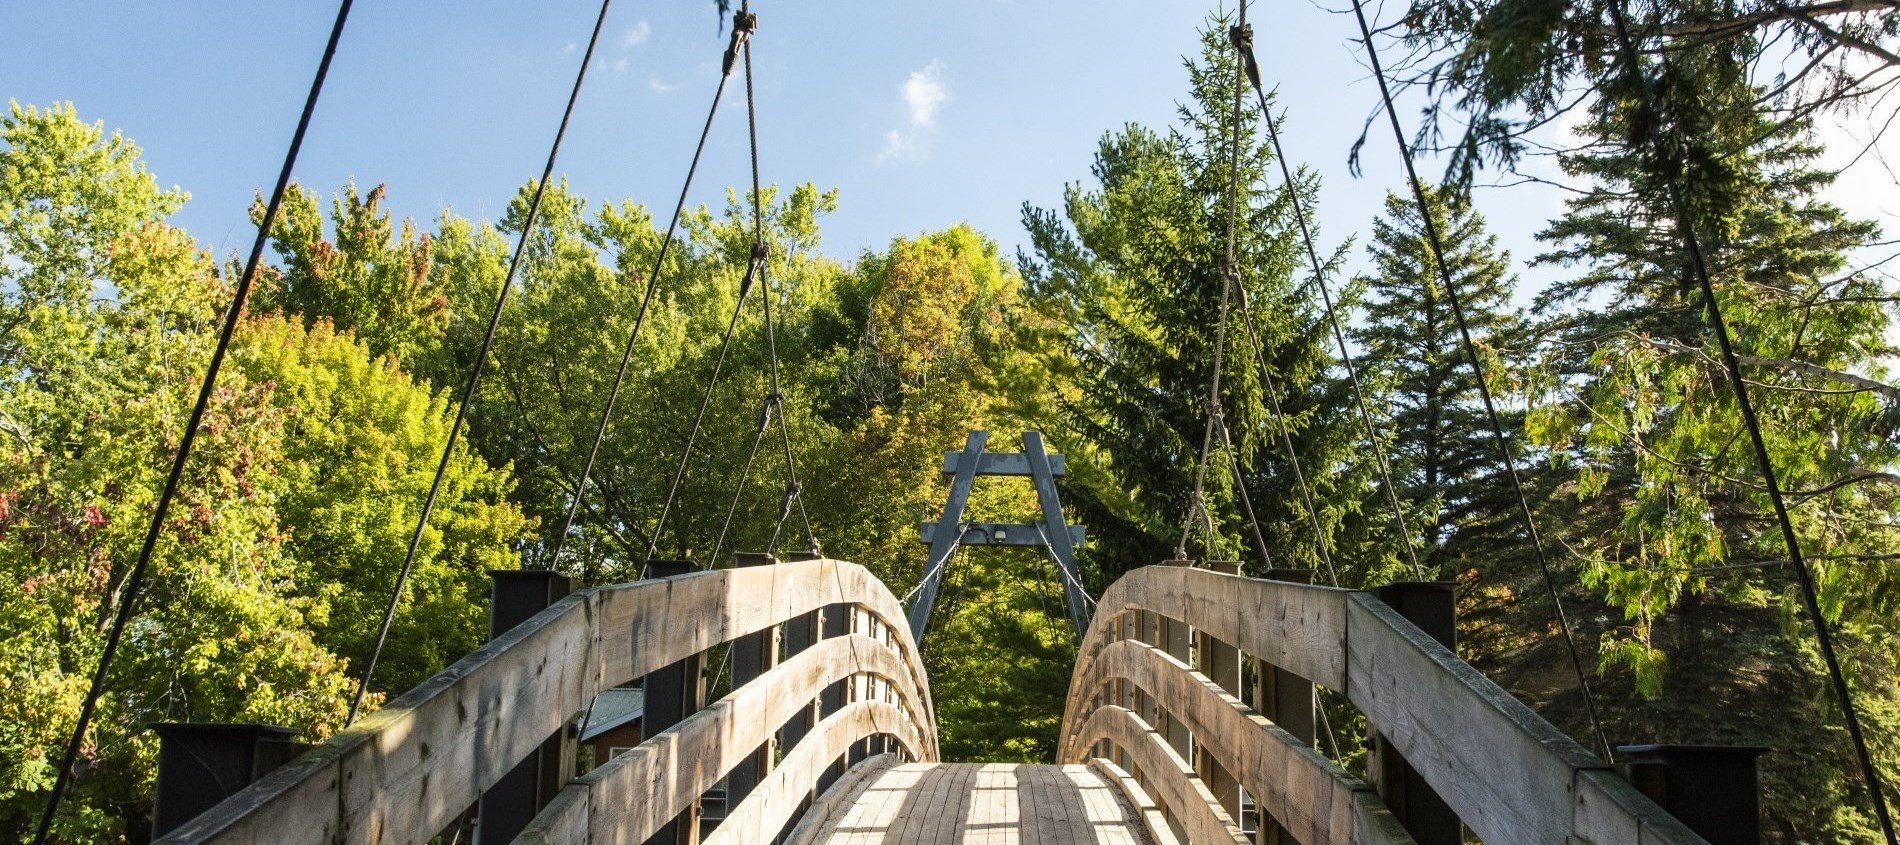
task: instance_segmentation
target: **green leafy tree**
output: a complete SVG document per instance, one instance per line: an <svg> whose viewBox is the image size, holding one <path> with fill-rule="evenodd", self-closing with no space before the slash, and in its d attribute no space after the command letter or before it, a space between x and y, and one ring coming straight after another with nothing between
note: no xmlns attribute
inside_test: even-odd
<svg viewBox="0 0 1900 845"><path fill-rule="evenodd" d="M389 355L406 364L439 343L447 322L448 301L439 275L431 273L431 237L417 232L412 222L404 219L398 232L389 213L381 207L386 187L379 185L363 196L351 182L334 197L331 212L331 237L326 239L324 219L316 193L293 183L273 227L271 243L284 263L258 290L253 308L301 314L307 325L323 318L354 332L375 355ZM261 221L265 208L261 197L252 208L253 222Z"/></svg>
<svg viewBox="0 0 1900 845"><path fill-rule="evenodd" d="M1878 231L1819 198L1833 177L1813 165L1818 149L1758 115L1748 97L1725 97L1693 107L1703 124L1685 170L1675 171L1632 137L1627 101L1599 103L1585 131L1605 144L1564 158L1567 170L1596 184L1542 235L1556 247L1545 260L1579 267L1579 274L1540 296L1546 360L1534 388L1528 432L1563 462L1579 501L1573 532L1582 539L1581 577L1623 616L1601 639L1602 668L1635 695L1610 707L1616 730L1688 741L1747 742L1774 746L1763 777L1769 826L1782 841L1871 841L1874 836L1851 751L1841 733L1824 728L1840 719L1813 648L1783 547L1735 401L1703 319L1704 306L1670 194L1670 181L1720 166L1721 182L1690 185L1688 211L1735 341L1781 485L1790 497L1796 530L1817 574L1825 620L1839 632L1872 732L1891 737L1896 727L1893 569L1863 562L1893 553L1897 539L1887 517L1895 503L1893 419L1900 392L1884 383L1893 294L1876 276L1848 269L1846 254L1873 241ZM1701 715L1712 700L1726 701L1731 718L1713 722ZM1704 73L1695 56L1683 58L1678 74Z"/></svg>

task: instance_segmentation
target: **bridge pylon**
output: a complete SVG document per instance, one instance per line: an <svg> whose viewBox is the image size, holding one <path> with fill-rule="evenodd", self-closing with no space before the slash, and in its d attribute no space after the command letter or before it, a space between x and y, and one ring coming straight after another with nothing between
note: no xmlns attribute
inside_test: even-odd
<svg viewBox="0 0 1900 845"><path fill-rule="evenodd" d="M929 545L922 580L908 614L913 640L920 642L928 625L949 559L958 546L1010 546L1044 548L1054 561L1062 582L1066 610L1079 638L1087 634L1090 617L1073 551L1085 538L1084 526L1066 524L1054 479L1067 471L1064 455L1048 453L1040 431L1023 431L1021 453L986 452L988 431L976 430L969 432L964 449L944 454L942 472L953 479L945 506L937 521L920 524L920 542ZM1042 521L1037 524L965 522L963 516L976 476L1027 476L1035 487Z"/></svg>

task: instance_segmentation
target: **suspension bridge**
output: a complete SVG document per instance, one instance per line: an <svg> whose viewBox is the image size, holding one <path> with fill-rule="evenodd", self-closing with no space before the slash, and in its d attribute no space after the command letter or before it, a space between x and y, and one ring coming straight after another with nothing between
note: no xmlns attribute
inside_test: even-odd
<svg viewBox="0 0 1900 845"><path fill-rule="evenodd" d="M1598 727L1596 749L1583 747L1456 656L1453 584L1419 579L1361 592L1312 582L1319 572L1187 557L1194 531L1215 532L1203 489L1208 469L1234 459L1218 400L1228 324L1236 321L1260 352L1234 255L1231 205L1222 302L1201 454L1176 559L1132 570L1092 598L1084 588L1053 484L1061 459L1027 434L1023 453L985 453L980 435L945 460L951 504L922 538L933 550L909 607L864 566L823 556L804 511L778 387L776 353L742 480L776 419L789 480L771 547L798 514L809 551L739 553L725 561L723 533L708 565L648 558L638 580L580 588L555 570L494 573L490 641L431 678L307 750L268 730L226 725L168 727L155 815L160 843L567 843L1297 843L1317 845L1489 843L1673 844L1754 842L1753 768L1730 764L1755 749L1626 748L1620 769ZM959 544L1037 545L1055 557L1080 643L1063 713L1057 761L1044 766L943 762L930 686L919 651L943 567ZM352 4L344 0L227 321L97 672L102 679L128 619L236 321ZM725 342L751 289L766 286L750 61L756 18L744 7L734 17L723 72L638 314L645 318L727 81L743 67L752 147L754 248ZM972 526L959 518L974 475L1030 475L1044 510L1041 524ZM641 692L640 739L577 775L580 745L603 694L636 685ZM1318 695L1324 689L1365 716L1366 778L1345 771ZM1243 7L1231 37L1244 81L1235 87L1235 127L1248 88L1266 104ZM527 216L536 215L609 7L604 3ZM460 408L474 392L532 223L517 246ZM567 514L572 526L627 367L624 357ZM1359 24L1415 194L1424 199L1361 11ZM51 818L100 693L96 678L45 816ZM1339 322L1297 193L1288 191L1336 334ZM657 523L664 527L707 410L703 401ZM709 701L708 675L731 677L729 692ZM1550 578L1528 505L1523 526ZM1288 183L1293 179L1272 121L1265 122ZM1488 414L1507 467L1512 459L1494 412ZM1341 335L1339 354L1358 394L1351 354ZM1727 338L1711 295L1711 321L1726 354ZM1573 644L1569 655L1587 700L1588 688ZM770 351L771 297L761 296Z"/></svg>

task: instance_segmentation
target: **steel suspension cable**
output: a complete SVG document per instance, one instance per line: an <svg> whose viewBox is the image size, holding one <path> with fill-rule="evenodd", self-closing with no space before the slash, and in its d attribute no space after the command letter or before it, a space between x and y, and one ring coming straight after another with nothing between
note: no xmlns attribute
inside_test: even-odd
<svg viewBox="0 0 1900 845"><path fill-rule="evenodd" d="M136 559L124 582L123 593L75 724L64 751L34 836L35 845L45 844L99 702L104 694L109 670L128 624L133 616L172 503L174 499L238 322L242 316L266 245L292 178L292 173L352 6L352 0L341 1L282 166L224 318L197 396L185 426Z"/></svg>
<svg viewBox="0 0 1900 845"><path fill-rule="evenodd" d="M1269 405L1313 530L1321 560L1324 565L1331 585L1338 587L1338 577L1330 552L1330 546L1319 518L1312 494L1290 434L1290 430L1266 356L1260 332L1255 325L1248 296L1243 286L1238 294L1243 326L1263 380L1263 388L1269 401Z"/></svg>
<svg viewBox="0 0 1900 845"><path fill-rule="evenodd" d="M1718 344L1722 360L1761 474L1817 640L1884 837L1890 845L1900 845L1885 797L1882 780L1872 758L1855 703L1818 600L1818 591L1787 508L1776 471L1711 278L1690 211L1679 180L1672 174L1663 174L1674 216L1705 304L1705 315ZM1636 86L1639 111L1653 118L1661 116L1652 99L1633 38L1629 32L1623 0L1612 0L1609 4L1621 55ZM1679 163L1687 156L1688 149L1656 149ZM1665 78L1669 73L1667 53L1661 59Z"/></svg>
<svg viewBox="0 0 1900 845"><path fill-rule="evenodd" d="M634 353L637 341L648 315L698 167L727 84L731 77L740 45L749 39L752 30L749 16L735 15L733 29L722 60L722 70L669 223L647 279L647 283L612 384L580 474L576 480L562 528L555 536L555 547L549 558L548 568L553 569L557 565L585 495L586 486L601 447ZM651 544L646 557L653 555Z"/></svg>
<svg viewBox="0 0 1900 845"><path fill-rule="evenodd" d="M1187 548L1197 512L1205 520L1207 533L1206 543L1211 557L1215 552L1217 536L1205 495L1206 466L1211 456L1216 428L1223 416L1220 389L1231 295L1238 278L1237 243L1238 232L1240 123L1242 110L1242 84L1237 72L1231 117L1225 248L1220 274L1221 290L1207 404L1207 420L1185 520L1176 551L1176 559L1187 559ZM1245 3L1241 2L1239 12L1240 26L1245 23Z"/></svg>
<svg viewBox="0 0 1900 845"><path fill-rule="evenodd" d="M762 262L755 260L750 263L741 280L739 294L724 332L715 362L693 422L688 434L661 510L650 535L646 558L650 561L657 551L660 538L691 460L698 437L703 430L706 416L723 371L744 305L756 278L755 269ZM675 528L677 537L683 540L683 529ZM643 563L641 575L644 579L646 567Z"/></svg>
<svg viewBox="0 0 1900 845"><path fill-rule="evenodd" d="M1245 75L1256 94L1273 153L1282 173L1284 188L1288 196L1317 287L1321 294L1332 333L1353 392L1356 409L1363 423L1405 556L1416 579L1423 580L1423 573L1377 428L1370 413L1363 386L1317 252L1310 225L1291 166L1279 138L1276 122L1271 114L1252 49L1252 32L1245 24L1243 15L1243 21L1229 31Z"/></svg>
<svg viewBox="0 0 1900 845"><path fill-rule="evenodd" d="M437 500L469 407L473 402L509 295L532 236L547 187L552 178L558 156L612 1L603 0L546 160L543 171L532 195L512 257L491 311L484 336L464 387L435 472L411 537L366 667L359 681L346 717L345 726L353 723L364 700L413 567L420 543Z"/></svg>
<svg viewBox="0 0 1900 845"><path fill-rule="evenodd" d="M1412 150L1406 141L1361 1L1352 0L1353 10L1414 200L1419 210L1423 228L1460 335L1462 348L1471 368L1494 441L1519 506L1521 520L1533 550L1561 632L1571 666L1578 681L1590 725L1604 761L1614 761L1613 750L1604 731L1570 623L1555 583L1553 571L1541 536L1536 527L1531 508L1485 376L1484 369L1464 313L1458 288L1446 260L1444 245L1415 165Z"/></svg>
<svg viewBox="0 0 1900 845"><path fill-rule="evenodd" d="M747 102L747 119L752 185L752 203L755 243L760 249L759 266L765 338L767 346L770 394L778 404L777 420L786 464L787 482L778 522L767 544L767 554L773 551L794 503L797 507L804 527L809 551L817 555L821 550L804 505L783 397L774 318L772 309L773 291L766 278L767 268L764 249L762 192L751 45L748 40L743 49ZM749 6L749 0L742 0L742 6Z"/></svg>

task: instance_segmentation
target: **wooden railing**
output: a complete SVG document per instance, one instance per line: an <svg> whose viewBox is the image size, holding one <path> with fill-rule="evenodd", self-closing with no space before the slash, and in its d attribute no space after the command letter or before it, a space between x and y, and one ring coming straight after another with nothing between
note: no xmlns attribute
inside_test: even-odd
<svg viewBox="0 0 1900 845"><path fill-rule="evenodd" d="M1695 844L1704 841L1617 776L1614 771L1371 594L1231 575L1183 566L1155 566L1133 571L1108 588L1081 648L1068 697L1059 754L1066 763L1107 755L1129 768L1190 842L1242 842L1236 786L1243 787L1259 806L1263 827L1277 825L1303 845L1411 842L1414 838L1370 785L1348 774L1260 711L1286 706L1269 700L1289 684L1316 684L1343 695L1365 715L1370 726L1479 838L1488 843ZM1243 652L1259 672L1252 708L1239 699ZM1288 710L1281 721L1311 719L1306 715ZM1190 666L1189 638L1198 643Z"/></svg>
<svg viewBox="0 0 1900 845"><path fill-rule="evenodd" d="M795 814L826 768L865 738L887 737L904 756L928 762L938 758L935 723L926 677L897 599L869 571L844 561L819 560L707 572L585 590L561 600L334 737L160 840L165 843L423 843L449 827L508 772L570 726L600 691L641 678L712 648L830 608L847 609L850 623L733 690L720 700L565 786L517 842L641 842L676 816L795 717L811 718L822 691L846 681L854 694L816 722L725 821L715 836L733 842L767 841Z"/></svg>

